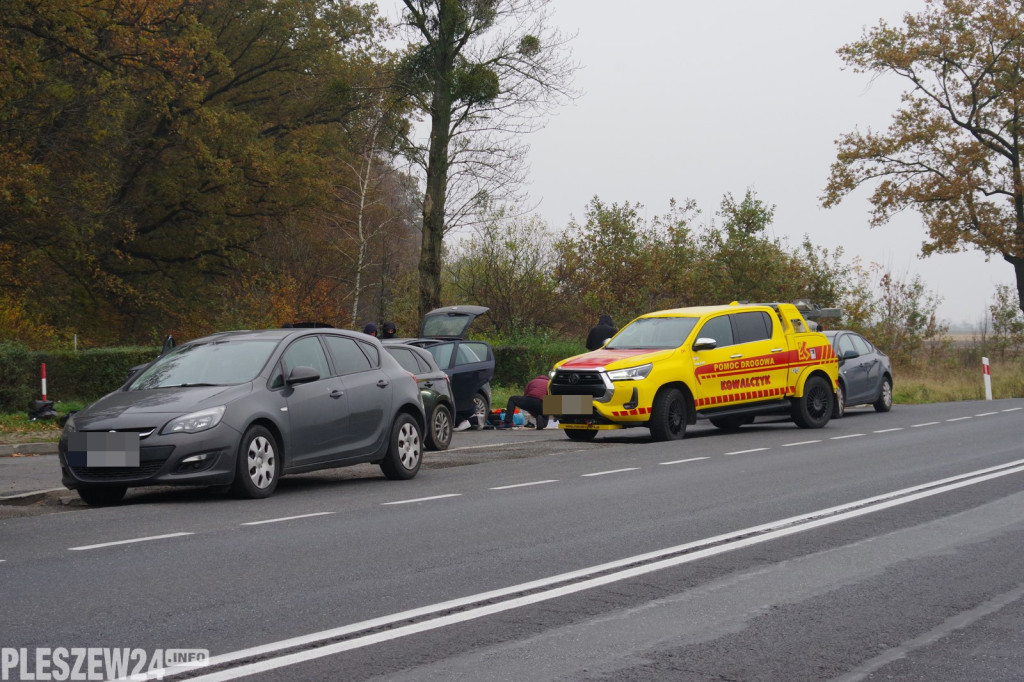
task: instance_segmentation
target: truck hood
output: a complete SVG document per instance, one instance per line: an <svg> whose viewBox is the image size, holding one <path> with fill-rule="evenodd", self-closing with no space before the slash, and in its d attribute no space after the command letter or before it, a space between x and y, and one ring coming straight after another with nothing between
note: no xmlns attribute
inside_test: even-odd
<svg viewBox="0 0 1024 682"><path fill-rule="evenodd" d="M572 370L593 370L601 368L617 369L636 366L650 362L655 362L671 355L676 349L601 349L570 358L564 361L557 369Z"/></svg>

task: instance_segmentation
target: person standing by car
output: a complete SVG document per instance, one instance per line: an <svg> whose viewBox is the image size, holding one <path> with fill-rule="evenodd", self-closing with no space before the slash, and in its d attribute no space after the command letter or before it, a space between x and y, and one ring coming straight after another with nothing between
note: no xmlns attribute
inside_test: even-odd
<svg viewBox="0 0 1024 682"><path fill-rule="evenodd" d="M388 321L383 323L382 332L383 332L381 338L384 339L390 339L395 338L396 334L396 325L392 322Z"/></svg>
<svg viewBox="0 0 1024 682"><path fill-rule="evenodd" d="M599 318L598 324L591 328L586 341L586 347L588 351L597 350L603 346L606 341L617 333L619 328L615 327L611 317L606 314L601 314Z"/></svg>
<svg viewBox="0 0 1024 682"><path fill-rule="evenodd" d="M364 327L363 333L372 336L377 337L378 333L377 327L375 323L369 321Z"/></svg>
<svg viewBox="0 0 1024 682"><path fill-rule="evenodd" d="M530 413L535 416L537 430L544 429L547 424L547 418L541 414L543 407L543 399L547 392L549 378L544 374L540 374L525 385L524 395L518 396L511 396L508 401L503 421L494 428L501 429L508 429L513 427L514 412L517 407Z"/></svg>

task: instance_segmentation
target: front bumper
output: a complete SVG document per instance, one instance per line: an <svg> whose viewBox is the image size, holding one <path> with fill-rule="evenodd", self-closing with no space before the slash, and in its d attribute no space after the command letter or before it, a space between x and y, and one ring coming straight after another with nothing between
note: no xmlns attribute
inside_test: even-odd
<svg viewBox="0 0 1024 682"><path fill-rule="evenodd" d="M134 487L158 485L226 485L233 482L240 434L228 425L222 423L212 429L194 434L153 434L139 441L139 466L92 466L83 452L69 452L67 434L62 435L58 448L63 485L72 490L82 486L111 485Z"/></svg>

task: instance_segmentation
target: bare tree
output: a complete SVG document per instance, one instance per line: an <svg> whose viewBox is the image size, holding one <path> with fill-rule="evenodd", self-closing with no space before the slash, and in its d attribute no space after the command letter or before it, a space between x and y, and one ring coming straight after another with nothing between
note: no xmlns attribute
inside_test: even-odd
<svg viewBox="0 0 1024 682"><path fill-rule="evenodd" d="M525 173L525 147L521 137L543 125L544 115L556 104L575 95L569 84L576 67L570 60L567 37L549 25L549 0L404 0L403 24L414 37L400 69L398 83L430 122L430 133L425 145L409 141L409 157L424 170L426 178L420 263L420 315L440 305L443 235L468 221L480 202L506 197L520 185Z"/></svg>

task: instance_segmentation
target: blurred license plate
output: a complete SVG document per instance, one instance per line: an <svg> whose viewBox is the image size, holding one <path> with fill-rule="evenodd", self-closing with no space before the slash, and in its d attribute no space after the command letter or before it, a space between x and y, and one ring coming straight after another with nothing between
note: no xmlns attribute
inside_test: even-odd
<svg viewBox="0 0 1024 682"><path fill-rule="evenodd" d="M98 467L140 467L140 457L139 434L135 432L76 432L69 434L68 445L68 462L75 466Z"/></svg>
<svg viewBox="0 0 1024 682"><path fill-rule="evenodd" d="M588 415L593 413L592 396L588 395L545 395L543 399L543 414L548 415Z"/></svg>

